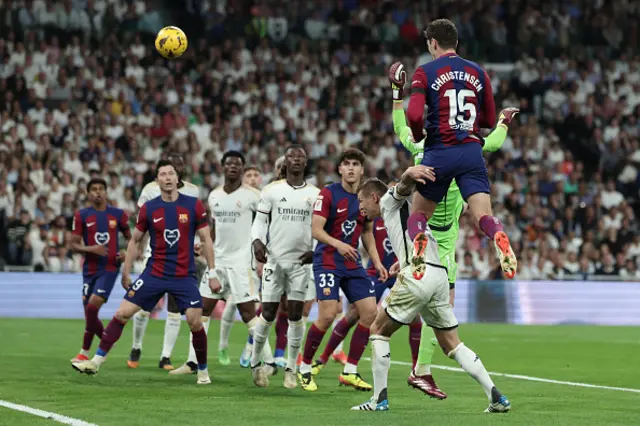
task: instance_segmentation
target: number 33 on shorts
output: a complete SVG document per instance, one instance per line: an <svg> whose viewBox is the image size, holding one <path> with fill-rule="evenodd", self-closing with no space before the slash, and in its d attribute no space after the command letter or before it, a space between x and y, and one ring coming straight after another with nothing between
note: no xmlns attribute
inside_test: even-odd
<svg viewBox="0 0 640 426"><path fill-rule="evenodd" d="M326 299L330 297L334 291L335 286L336 282L334 273L328 272L321 272L315 271L315 277L317 292L317 294L325 297Z"/></svg>

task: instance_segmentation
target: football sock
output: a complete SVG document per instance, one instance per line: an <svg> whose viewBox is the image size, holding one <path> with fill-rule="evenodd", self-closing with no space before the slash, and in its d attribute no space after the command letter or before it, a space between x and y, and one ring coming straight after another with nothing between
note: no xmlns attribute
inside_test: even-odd
<svg viewBox="0 0 640 426"><path fill-rule="evenodd" d="M413 240L420 233L426 231L427 219L424 213L420 212L417 212L410 215L407 221L407 226L409 237Z"/></svg>
<svg viewBox="0 0 640 426"><path fill-rule="evenodd" d="M297 359L301 347L302 339L304 335L305 326L302 320L294 321L289 320L288 323L287 339L288 337L287 368L288 368L295 372Z"/></svg>
<svg viewBox="0 0 640 426"><path fill-rule="evenodd" d="M234 303L227 302L224 309L221 317L220 330L219 350L225 349L228 347L230 332L234 322L235 314L237 307Z"/></svg>
<svg viewBox="0 0 640 426"><path fill-rule="evenodd" d="M207 335L203 326L197 331L192 331L192 345L195 351L198 367L199 370L205 370L207 367Z"/></svg>
<svg viewBox="0 0 640 426"><path fill-rule="evenodd" d="M83 340L83 344L82 348L87 351L90 349L93 339L94 335L101 339L104 328L102 323L98 317L98 309L95 305L88 303L85 308L85 331Z"/></svg>
<svg viewBox="0 0 640 426"><path fill-rule="evenodd" d="M307 333L303 354L303 358L302 363L300 367L300 373L304 374L311 372L311 364L318 348L321 343L326 331L321 330L313 323L309 329Z"/></svg>
<svg viewBox="0 0 640 426"><path fill-rule="evenodd" d="M331 355L335 352L336 348L343 342L349 331L351 327L348 320L343 317L334 327L328 342L327 343L324 350L319 359L323 364L326 364Z"/></svg>
<svg viewBox="0 0 640 426"><path fill-rule="evenodd" d="M142 310L135 314L133 318L134 322L133 333L133 342L132 349L142 349L142 345L146 329L149 321L150 313Z"/></svg>
<svg viewBox="0 0 640 426"><path fill-rule="evenodd" d="M281 312L277 315L275 327L276 335L276 343L274 357L284 357L284 352L287 346L287 332L289 324L288 319L288 313L284 312Z"/></svg>
<svg viewBox="0 0 640 426"><path fill-rule="evenodd" d="M489 238L493 240L496 233L504 230L503 226L499 219L493 216L485 215L480 218L479 223L480 228Z"/></svg>
<svg viewBox="0 0 640 426"><path fill-rule="evenodd" d="M266 341L267 341L272 322L267 322L261 315L258 320L258 321L253 330L254 345L251 360L251 368L259 365L262 360L262 353L264 349Z"/></svg>
<svg viewBox="0 0 640 426"><path fill-rule="evenodd" d="M370 329L364 326L360 323L358 323L352 337L346 364L344 370L344 374L350 374L357 373L357 366L368 342L370 335Z"/></svg>
<svg viewBox="0 0 640 426"><path fill-rule="evenodd" d="M430 327L423 327L422 330L418 358L414 370L414 374L417 376L422 376L431 374L430 368L434 352L437 342Z"/></svg>
<svg viewBox="0 0 640 426"><path fill-rule="evenodd" d="M387 384L388 374L390 367L390 349L389 338L381 335L372 335L370 338L372 353L373 390L373 394L376 401L382 401L388 399L387 392Z"/></svg>
<svg viewBox="0 0 640 426"><path fill-rule="evenodd" d="M187 362L191 362L195 364L197 364L197 359L194 347L193 346L193 335L194 334L190 333L189 350L189 352ZM208 335L208 331L210 323L210 317L207 317L203 316L201 320L203 328Z"/></svg>
<svg viewBox="0 0 640 426"><path fill-rule="evenodd" d="M334 330L336 326L344 317L345 316L343 312L339 312L336 316L336 317L333 324ZM338 354L343 351L344 339L343 339L338 344L333 352L334 354Z"/></svg>
<svg viewBox="0 0 640 426"><path fill-rule="evenodd" d="M479 357L470 349L468 348L461 342L457 347L450 352L447 356L456 360L464 370L476 380L483 388L490 402L491 402L491 390L495 386Z"/></svg>
<svg viewBox="0 0 640 426"><path fill-rule="evenodd" d="M96 353L92 360L99 366L104 362L104 358L112 347L122 335L123 329L126 323L120 321L114 317L109 323L104 331L100 344L99 348Z"/></svg>
<svg viewBox="0 0 640 426"><path fill-rule="evenodd" d="M181 316L179 313L175 313L169 312L165 324L164 335L163 348L161 358L170 358L172 354L175 344L179 335L180 328L181 324Z"/></svg>
<svg viewBox="0 0 640 426"><path fill-rule="evenodd" d="M409 342L411 350L412 360L412 365L414 369L417 363L421 341L422 322L418 318L418 320L411 323L409 329Z"/></svg>

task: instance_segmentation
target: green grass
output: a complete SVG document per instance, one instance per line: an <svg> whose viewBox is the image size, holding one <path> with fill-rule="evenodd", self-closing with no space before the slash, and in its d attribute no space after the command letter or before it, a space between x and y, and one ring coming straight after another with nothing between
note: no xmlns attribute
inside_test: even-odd
<svg viewBox="0 0 640 426"><path fill-rule="evenodd" d="M592 389L498 377L495 384L512 400L513 411L506 415L489 415L482 412L487 404L483 391L474 381L463 373L433 370L438 383L450 397L444 401L431 400L406 385L408 366L392 365L389 378L390 411L386 413L349 412L349 408L366 400L371 394L337 386L338 365L330 364L317 379L319 391L312 393L282 388L282 373L272 378L269 389L259 389L252 384L250 371L239 367L236 361L244 343L246 328L238 322L234 327L229 351L233 358L230 367L217 365L218 324L214 323L211 328L209 369L213 383L208 386L195 386L195 376L170 377L157 367L164 322L151 320L146 338L140 368L132 371L125 366L131 340L130 324L97 376L92 377L73 372L69 362L80 346L83 330L82 321L50 320L0 319L0 356L4 369L0 382L0 399L80 419L100 425L289 425L395 425L433 424L438 425L565 425L640 424L640 394L600 389ZM640 388L640 328L568 326L546 327L494 325L462 325L460 334L466 344L479 354L490 371L609 386ZM0 425L45 425L53 422L0 407ZM411 361L405 329L392 338L392 361ZM173 360L176 367L185 359L188 341L187 328L184 323ZM433 360L436 365L458 366L438 352ZM369 361L362 360L360 371L366 380L372 381Z"/></svg>

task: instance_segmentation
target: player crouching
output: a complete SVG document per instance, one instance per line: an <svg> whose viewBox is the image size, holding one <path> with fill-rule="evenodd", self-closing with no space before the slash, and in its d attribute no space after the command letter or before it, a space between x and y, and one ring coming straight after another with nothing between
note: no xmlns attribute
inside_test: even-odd
<svg viewBox="0 0 640 426"><path fill-rule="evenodd" d="M116 313L104 331L99 348L93 359L72 363L74 369L87 374L96 374L104 361L109 351L121 336L125 325L141 309L150 311L165 293L171 294L175 297L181 312L185 314L193 336L193 345L196 352L198 364L197 384L210 384L207 366L207 336L201 323L202 303L195 274L195 264L193 248L196 232L203 242L203 253L210 269L214 268L213 244L210 237L206 210L204 204L196 198L178 193L178 174L170 161L160 160L156 169L156 178L161 190L161 195L145 203L140 210L132 238L128 245L122 275L122 284L128 290ZM150 235L151 257L143 272L133 284L130 275L133 260L137 257L143 237L148 231Z"/></svg>
<svg viewBox="0 0 640 426"><path fill-rule="evenodd" d="M418 313L428 325L432 327L439 344L450 359L455 359L465 371L483 387L490 403L485 412L506 412L510 410L510 401L498 391L478 356L460 341L457 331L458 323L449 300L449 290L447 270L441 263L436 242L428 226L423 231L427 239L424 252L425 260L425 273L421 279L415 279L412 274L410 260L412 243L407 233L406 218L409 212L407 200L411 195L416 181L425 184L426 180L435 180L432 168L420 165L409 168L403 175L401 182L391 190L379 179L369 179L361 188L358 195L361 209L371 219L382 216L394 251L400 263L391 270L398 274L397 282L383 303L371 328L372 368L374 379L374 396L368 401L351 409L359 411L385 411L389 409L387 389L387 381L390 364L390 338L401 326L410 324Z"/></svg>

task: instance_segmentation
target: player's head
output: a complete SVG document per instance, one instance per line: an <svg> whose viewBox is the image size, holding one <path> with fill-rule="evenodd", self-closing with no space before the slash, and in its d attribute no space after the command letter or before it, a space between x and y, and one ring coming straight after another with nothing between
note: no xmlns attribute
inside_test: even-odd
<svg viewBox="0 0 640 426"><path fill-rule="evenodd" d="M178 189L179 175L175 165L174 165L172 161L166 159L162 159L157 163L156 168L156 180L162 192L171 192Z"/></svg>
<svg viewBox="0 0 640 426"><path fill-rule="evenodd" d="M107 185L106 180L101 178L95 177L90 179L86 186L87 193L89 201L95 206L93 207L103 206L106 204L107 196Z"/></svg>
<svg viewBox="0 0 640 426"><path fill-rule="evenodd" d="M370 219L373 219L381 215L379 203L381 199L385 194L388 189L387 185L379 179L375 178L370 178L362 184L358 192L358 197L360 209L365 216Z"/></svg>
<svg viewBox="0 0 640 426"><path fill-rule="evenodd" d="M244 173L245 158L243 154L238 151L232 151L227 151L223 156L221 162L223 169L225 180L237 180L242 178Z"/></svg>
<svg viewBox="0 0 640 426"><path fill-rule="evenodd" d="M294 144L288 147L285 151L283 164L280 169L280 178L286 178L288 172L294 175L304 174L307 163L307 156L306 152L302 146Z"/></svg>
<svg viewBox="0 0 640 426"><path fill-rule="evenodd" d="M161 160L165 160L170 161L173 165L178 175L179 180L181 180L183 176L185 167L185 163L183 157L179 154L175 152L167 152L162 154Z"/></svg>
<svg viewBox="0 0 640 426"><path fill-rule="evenodd" d="M439 58L444 52L455 50L458 44L458 33L455 24L451 21L447 19L436 19L430 23L425 31L423 32L429 51L434 58Z"/></svg>
<svg viewBox="0 0 640 426"><path fill-rule="evenodd" d="M364 171L365 156L363 152L354 148L349 148L343 151L338 160L338 172L342 178L343 183L354 184L360 181L363 175Z"/></svg>
<svg viewBox="0 0 640 426"><path fill-rule="evenodd" d="M262 182L262 178L260 170L257 166L249 166L244 169L243 183L256 189L260 189Z"/></svg>

